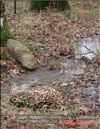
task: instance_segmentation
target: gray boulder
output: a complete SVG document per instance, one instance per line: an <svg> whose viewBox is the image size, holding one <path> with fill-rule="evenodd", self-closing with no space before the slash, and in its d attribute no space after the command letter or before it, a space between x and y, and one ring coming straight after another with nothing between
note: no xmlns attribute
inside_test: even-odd
<svg viewBox="0 0 100 129"><path fill-rule="evenodd" d="M9 50L12 55L13 56L21 63L23 67L29 69L29 70L33 70L37 68L37 62L34 56L35 55L32 55L30 50L19 42L15 40L11 39L9 39L7 43L8 50Z"/></svg>

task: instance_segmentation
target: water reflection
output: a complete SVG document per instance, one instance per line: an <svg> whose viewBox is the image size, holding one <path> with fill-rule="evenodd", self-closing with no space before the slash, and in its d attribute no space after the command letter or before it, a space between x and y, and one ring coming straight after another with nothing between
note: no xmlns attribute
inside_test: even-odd
<svg viewBox="0 0 100 129"><path fill-rule="evenodd" d="M85 39L83 39L80 43L76 43L74 44L76 57L78 59L83 57L84 56L91 60L92 59L96 56L96 54L100 53L100 39L96 37L89 37Z"/></svg>

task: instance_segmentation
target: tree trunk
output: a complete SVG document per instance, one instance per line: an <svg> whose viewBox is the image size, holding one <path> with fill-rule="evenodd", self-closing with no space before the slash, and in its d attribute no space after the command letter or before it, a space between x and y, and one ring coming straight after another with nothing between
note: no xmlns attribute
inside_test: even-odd
<svg viewBox="0 0 100 129"><path fill-rule="evenodd" d="M43 1L39 0L41 1L31 0L31 1L30 5L29 10L33 11L32 10L38 11L47 9L45 8L48 7L52 9L54 8L60 11L69 10L70 10L70 7L68 1L69 0L61 1L56 0L52 1L54 0Z"/></svg>
<svg viewBox="0 0 100 129"><path fill-rule="evenodd" d="M9 30L9 29L6 18L5 13L5 6L3 2L3 0L0 0L0 22L1 20L0 29L0 34L1 32L0 41L0 48L2 46L6 46L7 40L11 38L13 38L13 36Z"/></svg>

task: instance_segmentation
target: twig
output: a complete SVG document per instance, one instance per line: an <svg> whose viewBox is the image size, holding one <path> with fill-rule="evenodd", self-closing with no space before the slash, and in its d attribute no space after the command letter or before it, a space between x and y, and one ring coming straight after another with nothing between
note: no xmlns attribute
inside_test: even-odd
<svg viewBox="0 0 100 129"><path fill-rule="evenodd" d="M85 47L89 51L89 53L93 53L94 54L97 55L97 53L94 52L95 52L90 50L88 47L86 47L85 45L80 45L80 44L77 45ZM97 49L98 52L99 50ZM99 52L98 53L99 53Z"/></svg>

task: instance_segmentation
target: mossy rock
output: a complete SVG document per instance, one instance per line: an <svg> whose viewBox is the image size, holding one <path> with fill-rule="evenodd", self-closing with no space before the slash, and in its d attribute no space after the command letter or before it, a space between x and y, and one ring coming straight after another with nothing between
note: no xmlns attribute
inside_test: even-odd
<svg viewBox="0 0 100 129"><path fill-rule="evenodd" d="M3 26L0 26L0 34L1 32L0 41L0 47L6 46L8 38L9 39L14 39L14 37L11 33L10 31L6 20L3 21Z"/></svg>

